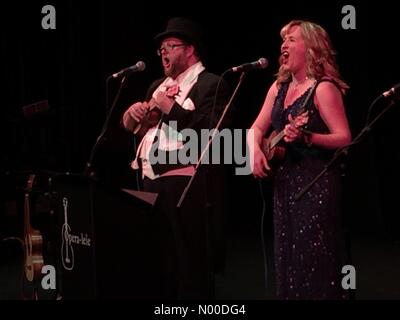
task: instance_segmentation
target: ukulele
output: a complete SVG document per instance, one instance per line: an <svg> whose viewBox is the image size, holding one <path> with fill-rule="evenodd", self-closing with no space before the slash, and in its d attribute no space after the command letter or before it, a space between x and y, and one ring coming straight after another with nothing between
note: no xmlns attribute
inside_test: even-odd
<svg viewBox="0 0 400 320"><path fill-rule="evenodd" d="M132 131L137 135L140 137L144 137L148 130L158 124L161 118L162 113L160 109L156 108L157 105L153 97L152 99L148 102L149 108L147 112L143 118L140 122L138 122L132 118Z"/></svg>
<svg viewBox="0 0 400 320"><path fill-rule="evenodd" d="M285 135L283 129L279 132L274 130L269 137L262 140L261 150L262 150L269 163L270 163L274 166L283 161L286 153L286 149L284 145L280 144ZM308 122L308 113L307 111L297 116L291 122L292 125L301 130L304 125Z"/></svg>
<svg viewBox="0 0 400 320"><path fill-rule="evenodd" d="M24 199L24 249L25 255L24 264L24 268L26 279L30 282L37 281L40 275L41 275L41 271L44 264L42 252L42 248L43 240L42 236L39 230L34 229L31 225L30 214L30 192L32 191L33 183L35 178L35 174L30 174L27 184L26 191Z"/></svg>
<svg viewBox="0 0 400 320"><path fill-rule="evenodd" d="M148 111L142 120L138 122L132 118L131 121L131 131L140 137L142 137L146 134L149 129L157 125L161 118L162 114L161 109L157 108L157 104L153 96L148 103L149 107ZM166 93L168 97L173 98L179 94L180 90L178 85L173 85L166 88Z"/></svg>
<svg viewBox="0 0 400 320"><path fill-rule="evenodd" d="M284 130L279 132L273 131L268 138L262 140L261 149L269 162L271 162L272 166L275 166L285 158L286 151L285 147L279 142L285 137ZM308 94L299 111L296 117L290 121L292 125L304 132L308 132L302 127L308 122L308 111L304 111L308 102L313 95L314 92L318 83L316 80L310 88Z"/></svg>

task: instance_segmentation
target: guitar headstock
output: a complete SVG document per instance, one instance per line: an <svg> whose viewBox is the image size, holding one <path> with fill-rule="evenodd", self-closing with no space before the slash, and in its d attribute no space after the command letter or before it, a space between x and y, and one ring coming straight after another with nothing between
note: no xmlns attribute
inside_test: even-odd
<svg viewBox="0 0 400 320"><path fill-rule="evenodd" d="M35 178L35 174L30 174L26 185L25 190L26 192L30 192L32 191Z"/></svg>

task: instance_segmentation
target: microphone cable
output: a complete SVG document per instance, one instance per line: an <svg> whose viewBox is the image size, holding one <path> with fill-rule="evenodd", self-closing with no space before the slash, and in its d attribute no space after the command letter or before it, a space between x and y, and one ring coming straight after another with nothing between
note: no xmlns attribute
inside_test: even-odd
<svg viewBox="0 0 400 320"><path fill-rule="evenodd" d="M262 180L260 179L258 183L261 197L262 201L262 210L260 226L261 237L261 241L263 256L264 272L265 290L268 290L268 265L265 240L264 235L264 227L266 211L266 203L263 189Z"/></svg>

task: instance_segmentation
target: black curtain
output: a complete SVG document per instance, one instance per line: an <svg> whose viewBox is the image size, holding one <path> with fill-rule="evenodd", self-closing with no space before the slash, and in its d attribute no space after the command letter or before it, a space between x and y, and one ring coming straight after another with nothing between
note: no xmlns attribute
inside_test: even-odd
<svg viewBox="0 0 400 320"><path fill-rule="evenodd" d="M87 2L68 0L64 1L13 2L2 5L1 33L2 107L2 140L4 148L2 155L2 176L29 170L43 169L48 170L82 172L119 85L116 79L109 83L109 98L106 102L106 78L111 74L140 60L146 61L146 71L131 75L114 111L110 127L95 159L97 171L112 182L130 183L134 178L128 164L133 158L133 139L119 127L120 116L130 103L144 98L147 86L162 74L153 39L154 35L163 30L169 17L180 15L197 19L205 28L209 50L206 65L211 71L220 74L229 67L256 60L263 55L271 62L268 69L247 74L237 99L235 127L248 129L260 109L264 96L276 73L281 42L279 31L284 24L295 18L309 19L323 25L332 37L341 71L351 88L346 98L347 111L354 136L363 127L369 104L381 93L399 81L397 73L399 68L395 10L393 5L356 4L356 30L344 30L341 24L343 3L331 3L308 1L298 4L276 3L259 6L258 2L227 6L223 10L214 8L212 3L202 3L195 12L180 3L165 5L149 2L104 1ZM397 124L398 108L393 108L373 129L363 142L352 149L348 157L345 184L346 215L350 229L362 232L382 233L396 237L400 232L400 220L396 209L397 183L399 157ZM255 219L259 205L258 186L252 176L244 177L231 177L230 189L232 208L239 208L250 214L233 216L239 221ZM52 4L56 10L56 30L45 30L41 28L42 6ZM50 109L29 117L23 115L23 106L47 99ZM237 81L237 75L231 75L226 78L233 88ZM382 109L386 101L376 107L375 113Z"/></svg>

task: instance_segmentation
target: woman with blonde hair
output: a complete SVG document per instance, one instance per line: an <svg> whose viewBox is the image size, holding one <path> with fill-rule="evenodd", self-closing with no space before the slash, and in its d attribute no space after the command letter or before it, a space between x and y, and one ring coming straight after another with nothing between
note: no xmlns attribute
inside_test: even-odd
<svg viewBox="0 0 400 320"><path fill-rule="evenodd" d="M323 170L336 149L346 145L351 141L351 135L344 107L342 96L349 87L341 78L335 61L335 54L327 32L319 25L308 21L294 20L283 27L281 31L282 40L279 71L276 80L269 89L261 110L251 128L252 135L248 135L248 143L253 156L252 174L258 179L274 175L274 245L277 293L278 299L340 299L345 297L341 287L342 250L343 246L340 216L340 174L338 166L331 167L299 200L295 196L319 173ZM271 128L278 134L272 144L264 138ZM271 164L277 154L285 154L273 171ZM283 153L273 152L279 148Z"/></svg>

